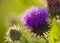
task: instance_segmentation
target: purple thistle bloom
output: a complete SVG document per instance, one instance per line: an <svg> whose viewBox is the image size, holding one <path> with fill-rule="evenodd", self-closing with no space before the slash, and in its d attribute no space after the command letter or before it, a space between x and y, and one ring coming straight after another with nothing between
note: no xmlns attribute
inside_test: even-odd
<svg viewBox="0 0 60 43"><path fill-rule="evenodd" d="M47 0L47 3L50 15L52 16L50 17L56 17L56 15L59 15L60 17L60 0Z"/></svg>
<svg viewBox="0 0 60 43"><path fill-rule="evenodd" d="M35 27L43 24L47 21L48 17L48 13L46 9L42 8L35 7L37 8L32 8L27 11L25 16L24 17L24 24L30 27Z"/></svg>
<svg viewBox="0 0 60 43"><path fill-rule="evenodd" d="M38 34L42 35L47 29L48 25L47 25L48 13L47 9L46 9L42 7L41 8L37 7L32 7L26 11L25 14L23 22L24 24L25 25L29 27L30 30L31 28L31 31L37 34Z"/></svg>

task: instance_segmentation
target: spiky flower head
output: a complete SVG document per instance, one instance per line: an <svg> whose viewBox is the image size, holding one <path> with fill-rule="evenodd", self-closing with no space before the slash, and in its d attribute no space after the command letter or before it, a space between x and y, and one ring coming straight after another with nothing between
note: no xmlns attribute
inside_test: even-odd
<svg viewBox="0 0 60 43"><path fill-rule="evenodd" d="M20 40L21 34L20 27L15 25L11 27L10 27L7 32L6 35L6 41L11 42L9 43L13 42L12 43L16 42Z"/></svg>
<svg viewBox="0 0 60 43"><path fill-rule="evenodd" d="M47 0L47 4L48 6L49 12L52 18L58 16L56 15L60 16L60 0Z"/></svg>
<svg viewBox="0 0 60 43"><path fill-rule="evenodd" d="M38 35L43 35L44 32L48 30L48 26L47 22L48 18L48 13L47 9L46 9L42 7L31 7L31 8L27 10L24 14L25 14L23 17L23 24L27 26L27 28L28 26L30 30L34 33L36 33L36 35L40 34Z"/></svg>

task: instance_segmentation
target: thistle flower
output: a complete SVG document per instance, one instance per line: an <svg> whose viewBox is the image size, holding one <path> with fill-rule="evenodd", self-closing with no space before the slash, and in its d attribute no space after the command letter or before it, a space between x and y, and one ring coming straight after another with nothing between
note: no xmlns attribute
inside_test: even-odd
<svg viewBox="0 0 60 43"><path fill-rule="evenodd" d="M47 3L50 15L52 18L56 17L57 15L60 16L60 0L47 0Z"/></svg>
<svg viewBox="0 0 60 43"><path fill-rule="evenodd" d="M44 35L42 34L46 32L44 31L47 31L49 29L47 21L48 19L48 13L47 9L46 9L42 7L43 8L35 7L31 7L31 8L27 10L24 14L25 14L23 18L23 24L27 26L31 31L37 35Z"/></svg>
<svg viewBox="0 0 60 43"><path fill-rule="evenodd" d="M15 26L14 24L14 26L9 28L6 34L6 41L7 41L11 43L12 41L12 43L17 42L18 42L19 39L20 41L21 34L19 26Z"/></svg>

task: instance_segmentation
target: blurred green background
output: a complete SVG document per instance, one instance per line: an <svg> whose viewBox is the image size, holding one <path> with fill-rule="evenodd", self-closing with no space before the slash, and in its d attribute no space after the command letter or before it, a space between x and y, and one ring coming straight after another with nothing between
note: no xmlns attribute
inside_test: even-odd
<svg viewBox="0 0 60 43"><path fill-rule="evenodd" d="M12 16L13 18L16 16L18 17L21 13L23 13L27 8L29 8L30 6L43 6L46 7L46 0L0 0L0 43L6 43L4 42L5 39L4 38L5 33L8 27L9 27L9 20L11 19L9 17ZM53 25L51 30L49 34L50 35L50 41L51 41L51 43L60 43L60 34L59 33L60 33L60 25L58 25L57 21L55 20L53 21ZM36 39L37 41L35 43L41 43L39 42L39 38ZM31 43L33 43L33 41L32 41L34 39L34 36L31 41L32 41ZM28 43L27 41L26 43ZM55 40L55 39L57 39ZM9 20L8 19L9 19ZM21 25L21 24L20 24ZM55 37L54 36L55 36ZM31 38L30 39L31 39ZM57 41L56 40L57 40ZM56 41L56 42L55 41Z"/></svg>

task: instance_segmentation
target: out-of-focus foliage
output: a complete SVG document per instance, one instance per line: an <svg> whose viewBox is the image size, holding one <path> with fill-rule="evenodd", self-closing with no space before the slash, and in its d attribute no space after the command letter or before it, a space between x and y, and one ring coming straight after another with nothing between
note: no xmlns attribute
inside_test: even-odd
<svg viewBox="0 0 60 43"><path fill-rule="evenodd" d="M55 18L53 21L51 30L49 35L50 37L50 42L53 43L60 43L60 22L58 22Z"/></svg>
<svg viewBox="0 0 60 43"><path fill-rule="evenodd" d="M5 43L4 41L5 41L4 35L5 36L5 33L6 31L11 25L10 25L11 22L9 22L10 18L12 18L12 20L14 19L15 20L14 23L18 22L17 24L19 23L20 27L21 27L22 37L21 36L20 43L46 43L46 40L45 41L43 37L38 36L36 37L36 36L32 35L32 33L26 29L26 27L23 26L21 23L21 22L19 23L19 20L17 20L18 19L18 15L19 15L26 10L25 9L27 9L28 7L30 7L30 6L45 6L46 7L46 0L0 0L0 43ZM53 20L53 23L52 23L53 24L49 34L49 41L50 41L50 43L60 43L60 24L57 22L57 20ZM21 18L20 19L21 19ZM7 42L6 43L7 43Z"/></svg>

